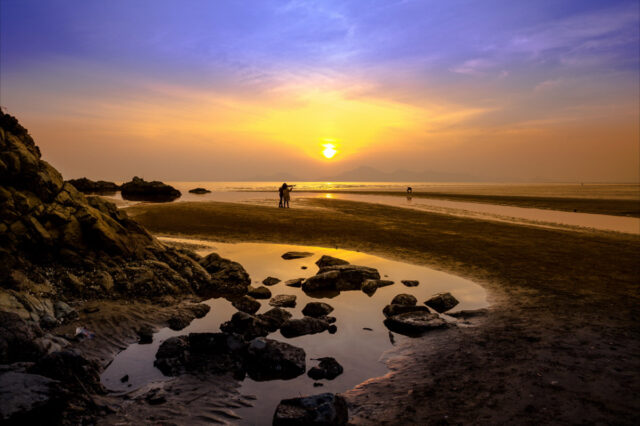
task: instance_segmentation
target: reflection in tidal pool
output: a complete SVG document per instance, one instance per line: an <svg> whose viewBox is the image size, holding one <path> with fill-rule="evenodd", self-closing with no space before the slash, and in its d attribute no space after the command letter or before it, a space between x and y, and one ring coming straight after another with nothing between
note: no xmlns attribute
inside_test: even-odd
<svg viewBox="0 0 640 426"><path fill-rule="evenodd" d="M318 271L314 261L325 254L346 260L353 264L373 267L379 270L382 278L395 281L395 285L379 288L371 298L361 291L343 291L336 297L321 300L335 307L331 315L336 317L337 334L322 333L287 339L278 332L270 334L268 338L284 341L304 349L306 353L307 370L318 363L312 359L326 356L333 357L344 367L344 373L333 380L321 380L323 387L314 387L314 381L305 374L294 379L257 382L247 378L241 384L240 393L257 396L254 407L237 409L236 413L248 424L270 423L275 408L281 399L324 392L343 392L368 379L386 374L387 369L383 361L384 353L393 347L388 331L383 324L382 310L397 293L414 294L421 305L431 294L449 291L461 302L454 311L487 307L486 293L480 286L468 280L420 266L390 260L379 257L346 250L276 244L247 243L231 244L188 239L160 238L163 242L197 244L196 252L203 256L215 251L223 257L239 262L251 276L254 286L262 285L262 280L269 276L280 278L281 282L269 288L274 296L280 294L292 294L297 296L297 306L289 310L295 318L302 318L301 310L309 301L319 301L307 295L301 289L285 286L284 281L313 275ZM167 380L153 365L156 352L161 342L170 337L195 332L219 332L219 325L228 320L236 311L227 300L220 298L206 301L212 308L208 315L194 321L185 330L175 331L166 328L159 331L150 345L133 344L118 355L102 375L103 384L112 391L127 392L154 381ZM309 251L315 254L308 258L285 260L280 256L287 251ZM400 280L418 280L420 285L410 288L401 284ZM259 313L269 310L268 300L263 300ZM121 383L120 378L129 374L129 383ZM393 333L397 343L407 338Z"/></svg>

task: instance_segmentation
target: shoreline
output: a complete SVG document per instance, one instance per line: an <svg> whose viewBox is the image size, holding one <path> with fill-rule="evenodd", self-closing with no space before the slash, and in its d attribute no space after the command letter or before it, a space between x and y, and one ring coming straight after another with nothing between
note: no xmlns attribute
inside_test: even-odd
<svg viewBox="0 0 640 426"><path fill-rule="evenodd" d="M551 230L482 221L376 205L323 199L312 201L318 210L291 210L236 204L200 202L133 206L127 211L152 232L226 241L260 241L347 248L424 265L471 279L486 289L492 305L481 326L456 330L455 336L433 333L409 344L401 361L391 361L392 372L380 378L372 379L347 392L353 424L391 423L400 416L410 422L505 422L526 419L544 423L591 421L633 423L637 412L640 384L635 373L640 367L637 357L638 327L635 309L640 298L637 289L639 238L631 236Z"/></svg>

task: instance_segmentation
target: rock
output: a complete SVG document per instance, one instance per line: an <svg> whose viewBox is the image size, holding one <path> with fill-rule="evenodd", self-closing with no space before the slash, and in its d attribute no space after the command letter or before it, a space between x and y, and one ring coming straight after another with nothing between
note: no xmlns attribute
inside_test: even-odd
<svg viewBox="0 0 640 426"><path fill-rule="evenodd" d="M295 307L296 303L296 295L277 295L272 298L269 302L270 305L276 307Z"/></svg>
<svg viewBox="0 0 640 426"><path fill-rule="evenodd" d="M267 324L270 331L275 331L281 327L286 321L292 317L291 313L281 308L276 307L269 310L262 314L260 314L257 316Z"/></svg>
<svg viewBox="0 0 640 426"><path fill-rule="evenodd" d="M48 314L45 314L41 316L39 324L42 329L48 330L52 329L56 327L60 324L58 320L52 316Z"/></svg>
<svg viewBox="0 0 640 426"><path fill-rule="evenodd" d="M402 284L403 284L408 287L415 287L419 285L419 281L415 280L401 280Z"/></svg>
<svg viewBox="0 0 640 426"><path fill-rule="evenodd" d="M212 308L208 305L203 303L198 303L200 304L191 304L186 306L185 308L192 312L195 318L202 318L207 315L207 314L211 309Z"/></svg>
<svg viewBox="0 0 640 426"><path fill-rule="evenodd" d="M460 319L466 319L478 317L482 316L486 316L488 313L488 309L484 308L480 309L472 310L464 310L452 313L447 313L449 316Z"/></svg>
<svg viewBox="0 0 640 426"><path fill-rule="evenodd" d="M320 269L318 273L313 277L308 278L302 285L303 291L308 292L323 290L336 290L340 291L347 290L360 290L364 282L369 279L380 279L379 273L376 269L363 266L353 265L342 265L328 266Z"/></svg>
<svg viewBox="0 0 640 426"><path fill-rule="evenodd" d="M327 315L332 312L334 308L328 304L323 302L310 302L303 308L302 313L306 316L314 317L316 318Z"/></svg>
<svg viewBox="0 0 640 426"><path fill-rule="evenodd" d="M332 324L328 327L327 331L328 329L329 334L335 334L337 331L337 326L336 326L333 324Z"/></svg>
<svg viewBox="0 0 640 426"><path fill-rule="evenodd" d="M78 314L76 310L72 308L66 303L62 301L58 301L54 303L55 317L62 322L70 321L77 318Z"/></svg>
<svg viewBox="0 0 640 426"><path fill-rule="evenodd" d="M383 313L385 317L389 317L400 314L410 312L429 312L428 308L424 306L409 305L389 304L383 309Z"/></svg>
<svg viewBox="0 0 640 426"><path fill-rule="evenodd" d="M250 340L257 337L266 336L272 331L274 331L271 323L259 317L241 311L233 314L230 321L221 324L220 328L223 332L230 333L235 333L241 336L246 340Z"/></svg>
<svg viewBox="0 0 640 426"><path fill-rule="evenodd" d="M288 252L284 253L281 257L286 260L289 260L303 258L309 257L313 255L313 253L307 252L299 252L291 251L293 252Z"/></svg>
<svg viewBox="0 0 640 426"><path fill-rule="evenodd" d="M51 420L59 418L61 401L65 396L59 386L59 382L40 375L12 371L0 372L0 423L13 424L17 425L21 424L25 425L50 424Z"/></svg>
<svg viewBox="0 0 640 426"><path fill-rule="evenodd" d="M259 302L252 297L245 295L241 297L232 300L232 305L237 309L246 313L253 314L259 310L261 306Z"/></svg>
<svg viewBox="0 0 640 426"><path fill-rule="evenodd" d="M330 357L324 357L317 359L320 361L319 365L310 369L307 373L308 376L314 380L318 380L323 379L332 380L339 375L343 373L343 368L334 358Z"/></svg>
<svg viewBox="0 0 640 426"><path fill-rule="evenodd" d="M136 176L132 180L121 185L121 193L123 198L128 200L151 201L172 201L181 196L181 192L171 186L158 181L152 181L150 182Z"/></svg>
<svg viewBox="0 0 640 426"><path fill-rule="evenodd" d="M398 294L392 299L391 304L405 305L409 306L413 306L417 304L417 300L415 296L408 294Z"/></svg>
<svg viewBox="0 0 640 426"><path fill-rule="evenodd" d="M413 311L391 316L384 321L385 326L391 330L398 333L412 336L413 335L417 335L430 330L445 327L447 324L438 314L421 311Z"/></svg>
<svg viewBox="0 0 640 426"><path fill-rule="evenodd" d="M276 426L306 426L346 425L348 420L348 410L346 400L341 396L330 393L325 393L317 395L282 400L277 407L274 416L272 425Z"/></svg>
<svg viewBox="0 0 640 426"><path fill-rule="evenodd" d="M204 188L198 187L199 188L195 188L188 191L190 193L198 194L202 194L211 193L211 191Z"/></svg>
<svg viewBox="0 0 640 426"><path fill-rule="evenodd" d="M145 395L145 399L149 405L159 405L165 403L166 403L167 399L166 398L166 394L164 390L156 388L157 389L153 389Z"/></svg>
<svg viewBox="0 0 640 426"><path fill-rule="evenodd" d="M362 287L362 291L368 295L371 296L376 292L378 288L387 286L393 284L394 282L389 280L373 279L368 279L364 281Z"/></svg>
<svg viewBox="0 0 640 426"><path fill-rule="evenodd" d="M214 292L236 294L245 294L248 287L251 283L250 277L245 270L239 263L226 259L222 258L216 253L212 253L199 261L199 264L211 275L211 286L209 290Z"/></svg>
<svg viewBox="0 0 640 426"><path fill-rule="evenodd" d="M129 380L129 375L124 375L126 376L121 377L120 382L123 383L128 382Z"/></svg>
<svg viewBox="0 0 640 426"><path fill-rule="evenodd" d="M138 343L141 344L148 344L152 343L153 339L153 330L151 327L147 326L143 326L137 331L138 339L139 337Z"/></svg>
<svg viewBox="0 0 640 426"><path fill-rule="evenodd" d="M74 350L64 350L48 354L41 358L27 372L41 375L47 377L60 381L70 388L82 392L92 392L98 394L105 394L106 392L101 383L99 372L99 366L94 361L90 361L78 352Z"/></svg>
<svg viewBox="0 0 640 426"><path fill-rule="evenodd" d="M268 286L272 286L280 282L281 280L277 278L273 277L267 277L261 282L265 285Z"/></svg>
<svg viewBox="0 0 640 426"><path fill-rule="evenodd" d="M424 302L427 306L433 309L439 313L441 313L451 309L457 305L460 302L448 292L446 293L440 293L433 296L428 300Z"/></svg>
<svg viewBox="0 0 640 426"><path fill-rule="evenodd" d="M120 189L120 186L112 182L104 181L101 180L97 181L93 181L83 177L84 178L74 179L68 180L67 182L75 187L79 191L85 193L114 193Z"/></svg>
<svg viewBox="0 0 640 426"><path fill-rule="evenodd" d="M170 329L177 331L181 330L185 328L195 319L195 315L184 311L180 311L171 316L168 321L168 325Z"/></svg>
<svg viewBox="0 0 640 426"><path fill-rule="evenodd" d="M329 266L346 265L350 263L346 261L338 258L326 255L324 255L314 263L321 269Z"/></svg>
<svg viewBox="0 0 640 426"><path fill-rule="evenodd" d="M305 350L286 343L260 337L251 341L247 348L247 354L245 362L245 367L249 376L254 380L258 381L273 380L278 379L285 380L294 378L304 373L306 368L305 357Z"/></svg>
<svg viewBox="0 0 640 426"><path fill-rule="evenodd" d="M287 338L297 337L303 335L319 333L329 329L329 323L323 320L311 317L304 317L301 319L290 319L283 323L280 329L282 335Z"/></svg>
<svg viewBox="0 0 640 426"><path fill-rule="evenodd" d="M252 297L255 299L270 299L272 295L271 291L266 287L262 286L258 287L249 286L247 295Z"/></svg>
<svg viewBox="0 0 640 426"><path fill-rule="evenodd" d="M26 322L15 313L0 311L0 364L7 364L22 361L35 361L43 354L43 350L40 346L36 344L35 339L42 335L42 331L37 327Z"/></svg>
<svg viewBox="0 0 640 426"><path fill-rule="evenodd" d="M285 285L291 287L297 288L301 287L302 283L305 279L306 278L295 278L297 279L293 279L285 281Z"/></svg>

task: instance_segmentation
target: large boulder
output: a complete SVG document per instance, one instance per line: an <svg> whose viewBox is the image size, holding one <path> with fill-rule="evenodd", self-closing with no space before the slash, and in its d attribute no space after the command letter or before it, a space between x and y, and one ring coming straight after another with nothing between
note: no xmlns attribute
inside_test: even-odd
<svg viewBox="0 0 640 426"><path fill-rule="evenodd" d="M245 367L248 374L253 380L260 381L280 379L282 380L291 379L304 373L306 369L306 364L305 359L306 355L304 349L282 342L260 337L251 341L248 346L246 352Z"/></svg>
<svg viewBox="0 0 640 426"><path fill-rule="evenodd" d="M251 283L251 279L245 269L239 263L223 258L216 253L212 253L200 260L200 264L210 275L212 284L210 288L211 292L217 292L225 294L245 294L248 288Z"/></svg>
<svg viewBox="0 0 640 426"><path fill-rule="evenodd" d="M280 331L283 336L289 338L303 335L320 333L330 328L330 323L322 319L304 316L302 319L291 319L284 322L280 328Z"/></svg>
<svg viewBox="0 0 640 426"><path fill-rule="evenodd" d="M277 407L274 414L273 423L274 426L311 426L346 425L348 420L348 410L346 401L342 396L329 393L325 393L317 395L282 400Z"/></svg>
<svg viewBox="0 0 640 426"><path fill-rule="evenodd" d="M431 298L424 302L425 304L439 313L442 313L451 309L457 305L460 302L448 292L446 293L440 293L433 296Z"/></svg>
<svg viewBox="0 0 640 426"><path fill-rule="evenodd" d="M385 326L390 330L402 334L412 336L419 335L427 331L444 327L448 324L437 314L421 311L413 311L391 316L384 321Z"/></svg>
<svg viewBox="0 0 640 426"><path fill-rule="evenodd" d="M181 196L180 191L171 186L158 181L146 181L143 179L136 176L130 181L122 184L120 188L123 199L146 201L171 201Z"/></svg>

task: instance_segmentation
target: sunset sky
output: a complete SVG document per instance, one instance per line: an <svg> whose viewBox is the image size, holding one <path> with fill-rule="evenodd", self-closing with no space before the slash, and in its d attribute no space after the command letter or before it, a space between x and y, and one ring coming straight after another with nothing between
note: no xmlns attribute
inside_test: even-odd
<svg viewBox="0 0 640 426"><path fill-rule="evenodd" d="M365 165L388 172L401 169L469 174L483 180L638 181L640 165L639 1L515 1L341 1L320 1L4 0L0 1L0 105L19 118L35 138L45 157L68 178L82 177L121 180L137 175L160 180L235 180L283 172L314 179ZM321 153L329 143L338 151L329 161Z"/></svg>

